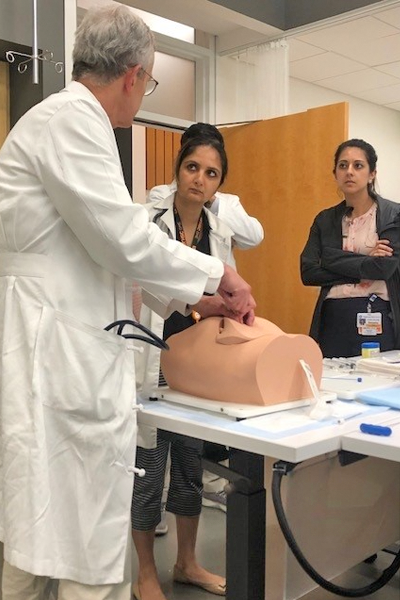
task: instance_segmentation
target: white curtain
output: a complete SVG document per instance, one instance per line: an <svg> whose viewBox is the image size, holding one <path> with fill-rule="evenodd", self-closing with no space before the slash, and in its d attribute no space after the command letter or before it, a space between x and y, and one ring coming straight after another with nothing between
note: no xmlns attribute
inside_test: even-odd
<svg viewBox="0 0 400 600"><path fill-rule="evenodd" d="M245 49L230 55L217 57L216 100L217 124L265 119L286 115L288 111L289 70L288 51L288 45L285 39L281 39Z"/></svg>

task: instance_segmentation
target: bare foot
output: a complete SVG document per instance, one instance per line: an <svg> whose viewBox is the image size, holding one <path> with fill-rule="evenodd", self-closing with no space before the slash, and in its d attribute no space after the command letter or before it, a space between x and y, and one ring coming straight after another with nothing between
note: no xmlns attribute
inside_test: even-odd
<svg viewBox="0 0 400 600"><path fill-rule="evenodd" d="M137 600L167 600L161 589L160 585L158 581L151 579L146 580L140 580L134 585L139 593L139 597L137 597ZM135 587L134 592L135 594Z"/></svg>
<svg viewBox="0 0 400 600"><path fill-rule="evenodd" d="M226 583L226 579L205 569L196 563L193 563L184 567L180 567L180 565L175 565L175 570L176 580L188 583L193 582L193 583L212 587L225 589Z"/></svg>

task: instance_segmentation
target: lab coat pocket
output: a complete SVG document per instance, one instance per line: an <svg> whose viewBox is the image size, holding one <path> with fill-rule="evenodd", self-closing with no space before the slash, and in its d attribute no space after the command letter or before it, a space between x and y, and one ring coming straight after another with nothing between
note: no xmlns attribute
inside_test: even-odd
<svg viewBox="0 0 400 600"><path fill-rule="evenodd" d="M67 413L73 418L79 420L101 422L109 421L119 417L131 409L136 397L133 349L133 345L117 335L80 322L67 315L48 307L44 306L38 330L33 369L33 387L42 404L50 408Z"/></svg>
<svg viewBox="0 0 400 600"><path fill-rule="evenodd" d="M115 334L82 323L49 307L44 307L37 330L32 377L33 401L42 407L45 436L44 440L46 469L45 476L49 500L48 505L37 520L46 522L51 530L51 543L47 544L55 564L72 579L90 584L99 584L120 581L123 573L126 535L129 525L129 510L132 493L132 470L135 458L136 429L136 399L133 342Z"/></svg>

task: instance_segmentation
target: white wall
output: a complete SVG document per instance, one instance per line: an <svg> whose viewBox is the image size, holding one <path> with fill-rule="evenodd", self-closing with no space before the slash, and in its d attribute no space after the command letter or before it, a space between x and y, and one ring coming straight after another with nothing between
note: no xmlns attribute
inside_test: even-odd
<svg viewBox="0 0 400 600"><path fill-rule="evenodd" d="M400 150L400 112L377 105L296 79L290 78L289 99L290 113L302 112L310 108L346 101L349 103L349 138L361 138L370 143L376 150L378 157L377 191L384 197L400 202L400 170L399 166ZM335 149L332 149L332 167L333 165L333 157Z"/></svg>
<svg viewBox="0 0 400 600"><path fill-rule="evenodd" d="M399 166L400 150L400 111L386 108L309 83L293 78L289 78L289 114L303 112L308 109L345 101L349 103L349 138L361 138L372 144L378 155L377 191L384 197L400 202L400 170ZM233 83L235 79L230 71L229 66L234 70L234 64L230 65L229 61L218 59L217 64L217 85L216 106L217 124L228 123L242 120L235 113L238 102L236 97L237 91ZM334 153L336 149L332 148L332 166ZM332 175L328 172L327 177Z"/></svg>

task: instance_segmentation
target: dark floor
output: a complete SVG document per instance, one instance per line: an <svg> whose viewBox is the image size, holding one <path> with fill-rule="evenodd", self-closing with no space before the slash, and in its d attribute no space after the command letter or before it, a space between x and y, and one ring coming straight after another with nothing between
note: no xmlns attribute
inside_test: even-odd
<svg viewBox="0 0 400 600"><path fill-rule="evenodd" d="M226 516L222 511L212 508L203 508L199 528L197 550L199 561L203 566L219 574L223 575L225 571L225 536ZM216 600L217 597L194 587L176 583L172 584L172 570L175 562L176 548L176 538L174 516L167 514L169 529L168 535L157 538L155 550L160 579L165 594L168 600ZM374 564L361 564L335 580L338 585L353 587L364 587L371 581L376 579L392 560L393 556L381 552ZM400 600L400 572L398 572L389 584L373 595L360 597L362 600L367 598L371 600ZM302 600L332 600L340 597L320 588L318 588L304 596ZM134 572L136 571L136 559L134 551ZM234 600L242 600L238 598Z"/></svg>

